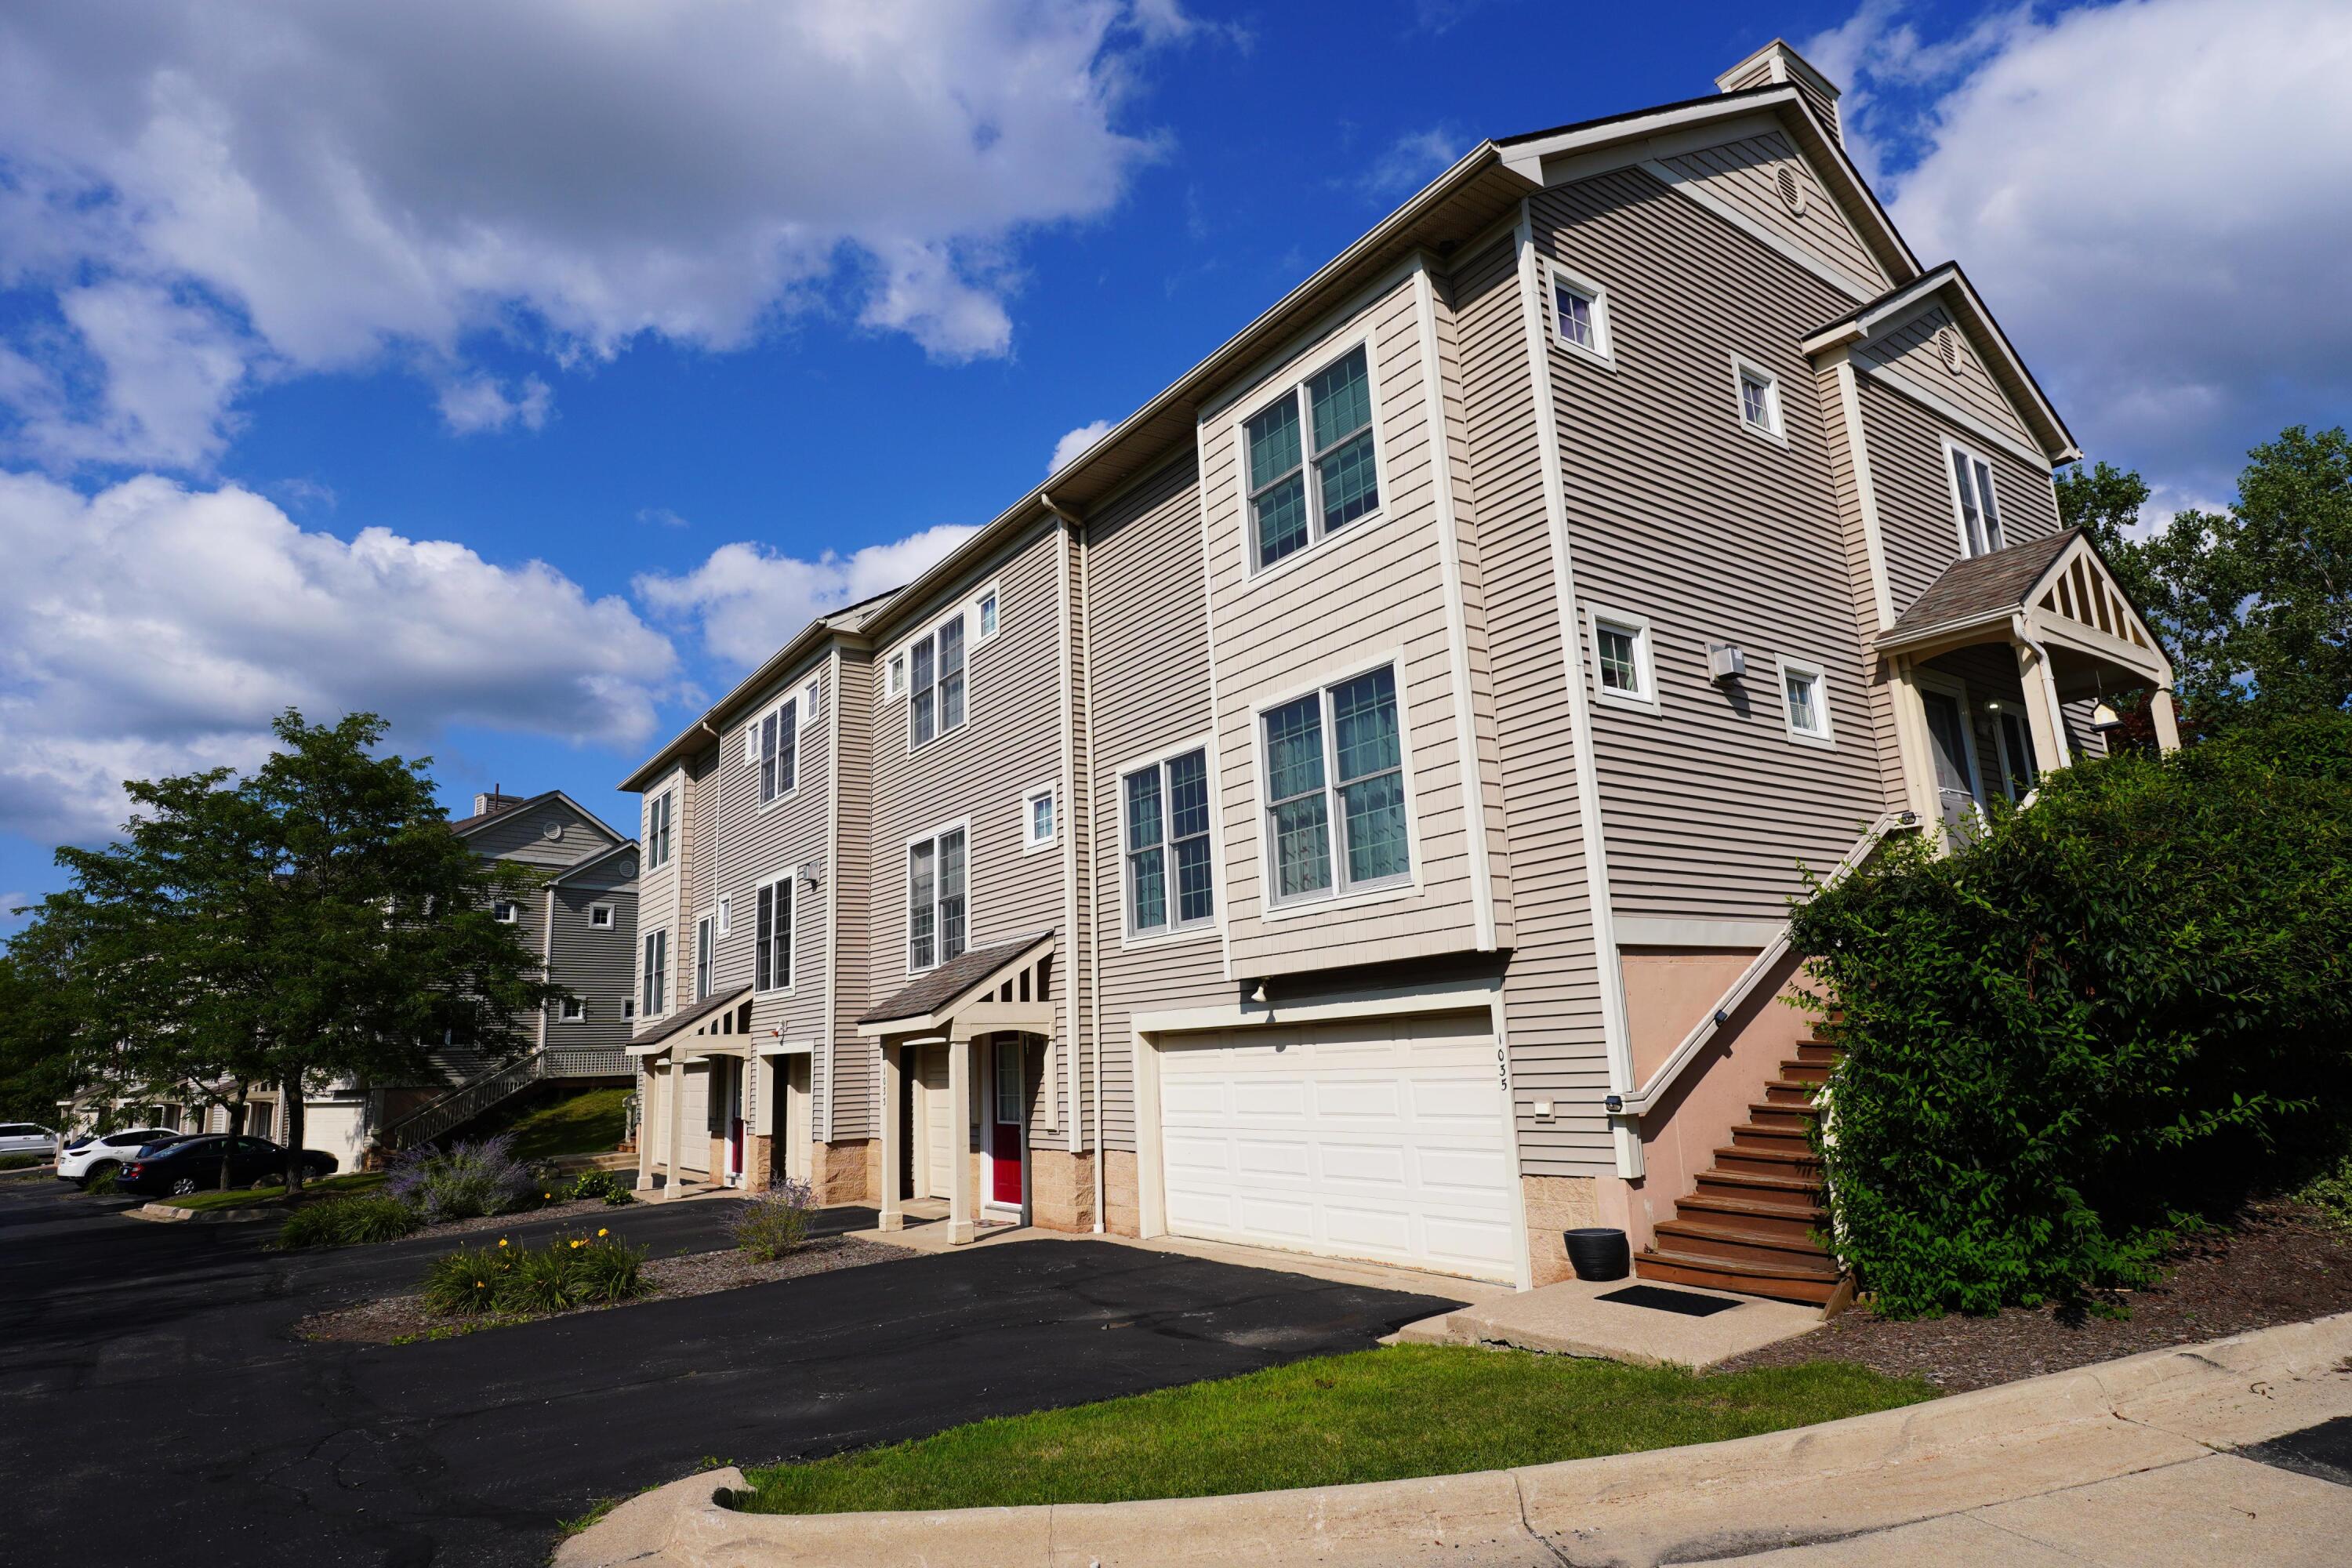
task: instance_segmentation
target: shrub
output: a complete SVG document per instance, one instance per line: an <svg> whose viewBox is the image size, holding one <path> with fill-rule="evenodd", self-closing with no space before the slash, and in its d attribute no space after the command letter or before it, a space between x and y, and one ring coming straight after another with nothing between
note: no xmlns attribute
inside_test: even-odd
<svg viewBox="0 0 2352 1568"><path fill-rule="evenodd" d="M281 1226L277 1243L283 1248L366 1244L398 1239L418 1230L425 1222L417 1210L396 1199L376 1194L326 1199L294 1209Z"/></svg>
<svg viewBox="0 0 2352 1568"><path fill-rule="evenodd" d="M772 1261L800 1249L806 1242L809 1221L815 1206L810 1184L784 1176L772 1188L751 1196L730 1226L730 1233L739 1249L761 1261Z"/></svg>
<svg viewBox="0 0 2352 1568"><path fill-rule="evenodd" d="M117 1164L104 1170L102 1173L88 1178L80 1186L84 1193L93 1194L115 1194L120 1193L119 1178L121 1167Z"/></svg>
<svg viewBox="0 0 2352 1568"><path fill-rule="evenodd" d="M529 1169L513 1156L511 1140L502 1135L474 1142L459 1142L445 1152L426 1146L403 1153L392 1164L385 1190L420 1213L427 1224L511 1213L530 1205L542 1190Z"/></svg>
<svg viewBox="0 0 2352 1568"><path fill-rule="evenodd" d="M1818 987L1844 1009L1822 1142L1842 1250L1884 1311L1902 1315L2076 1299L2088 1290L2150 1280L2178 1232L2286 1177L2298 1147L2340 1125L2352 1074L2352 716L2328 715L2231 733L2162 760L2134 753L2084 762L2052 776L2032 810L2000 810L1976 838L1943 858L1906 841L1796 911L1791 936Z"/></svg>
<svg viewBox="0 0 2352 1568"><path fill-rule="evenodd" d="M575 1202L599 1198L610 1207L632 1203L634 1194L630 1187L613 1173L600 1170L591 1170L579 1174L571 1185L567 1196Z"/></svg>
<svg viewBox="0 0 2352 1568"><path fill-rule="evenodd" d="M12 1171L31 1168L50 1163L50 1156L36 1153L20 1153L0 1156L0 1171Z"/></svg>
<svg viewBox="0 0 2352 1568"><path fill-rule="evenodd" d="M633 1299L650 1290L641 1270L646 1253L600 1234L593 1236L557 1236L539 1248L514 1246L502 1239L495 1245L460 1247L435 1260L428 1268L422 1292L429 1310L446 1316L475 1317L489 1313L537 1314Z"/></svg>

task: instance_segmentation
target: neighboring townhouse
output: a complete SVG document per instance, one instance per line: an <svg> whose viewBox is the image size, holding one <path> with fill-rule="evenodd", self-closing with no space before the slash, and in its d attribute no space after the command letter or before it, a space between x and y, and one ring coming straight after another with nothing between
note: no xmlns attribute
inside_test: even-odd
<svg viewBox="0 0 2352 1568"><path fill-rule="evenodd" d="M1564 1275L1563 1226L1622 1226L1651 1275L1820 1300L1833 1290L1797 1110L1822 1061L1789 1007L1788 900L1895 831L1966 832L1992 797L2026 798L2043 772L2102 748L2104 703L2148 691L2162 743L2174 745L2167 658L2082 534L2061 530L2052 472L2080 454L1958 267L1922 267L1877 205L1839 142L1835 88L1779 41L1727 71L1710 98L1482 144L1088 450L899 591L815 622L623 784L646 797L646 903L639 955L644 1185L807 1174L824 1200L872 1202L893 1226L909 1204L943 1198L953 1241L995 1222L1218 1240L1360 1258L1525 1284Z"/></svg>

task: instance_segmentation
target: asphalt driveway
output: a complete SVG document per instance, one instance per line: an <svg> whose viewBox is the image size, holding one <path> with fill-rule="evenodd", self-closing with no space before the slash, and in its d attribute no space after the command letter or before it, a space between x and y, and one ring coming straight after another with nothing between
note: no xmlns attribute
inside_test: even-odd
<svg viewBox="0 0 2352 1568"><path fill-rule="evenodd" d="M1364 1346L1453 1302L1088 1242L989 1247L403 1347L299 1343L289 1327L308 1312L412 1287L425 1256L450 1243L425 1239L310 1255L269 1252L268 1226L144 1225L23 1179L0 1183L0 1469L7 1561L81 1565L158 1562L311 1564L541 1563L557 1521L608 1497L677 1478L706 1458L751 1464L898 1440L984 1416L1101 1399ZM730 1202L620 1209L604 1223L660 1256L721 1246ZM832 1217L839 1228L869 1222L853 1211Z"/></svg>

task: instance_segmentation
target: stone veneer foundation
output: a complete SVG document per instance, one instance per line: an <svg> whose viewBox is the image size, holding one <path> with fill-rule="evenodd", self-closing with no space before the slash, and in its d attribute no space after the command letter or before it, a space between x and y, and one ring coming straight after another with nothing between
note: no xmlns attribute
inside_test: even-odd
<svg viewBox="0 0 2352 1568"><path fill-rule="evenodd" d="M1105 1151L1105 1227L1110 1233L1131 1237L1140 1237L1139 1187L1138 1156L1134 1151L1110 1150Z"/></svg>
<svg viewBox="0 0 2352 1568"><path fill-rule="evenodd" d="M1530 1175L1521 1177L1528 1239L1531 1285L1541 1286L1575 1277L1566 1256L1563 1230L1600 1224L1598 1184L1596 1178Z"/></svg>
<svg viewBox="0 0 2352 1568"><path fill-rule="evenodd" d="M1030 1196L1033 1223L1039 1227L1066 1232L1089 1233L1093 1230L1093 1153L1073 1153L1064 1149L1038 1148L1031 1147Z"/></svg>

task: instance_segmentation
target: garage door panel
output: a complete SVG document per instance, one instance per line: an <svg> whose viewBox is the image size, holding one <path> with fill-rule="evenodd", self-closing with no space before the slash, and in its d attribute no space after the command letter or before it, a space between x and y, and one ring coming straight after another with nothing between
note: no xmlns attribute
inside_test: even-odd
<svg viewBox="0 0 2352 1568"><path fill-rule="evenodd" d="M1164 1042L1160 1058L1167 1220L1171 1232L1206 1238L1399 1262L1504 1280L1515 1277L1517 1218L1493 1038L1478 1021L1412 1019L1224 1034Z"/></svg>

